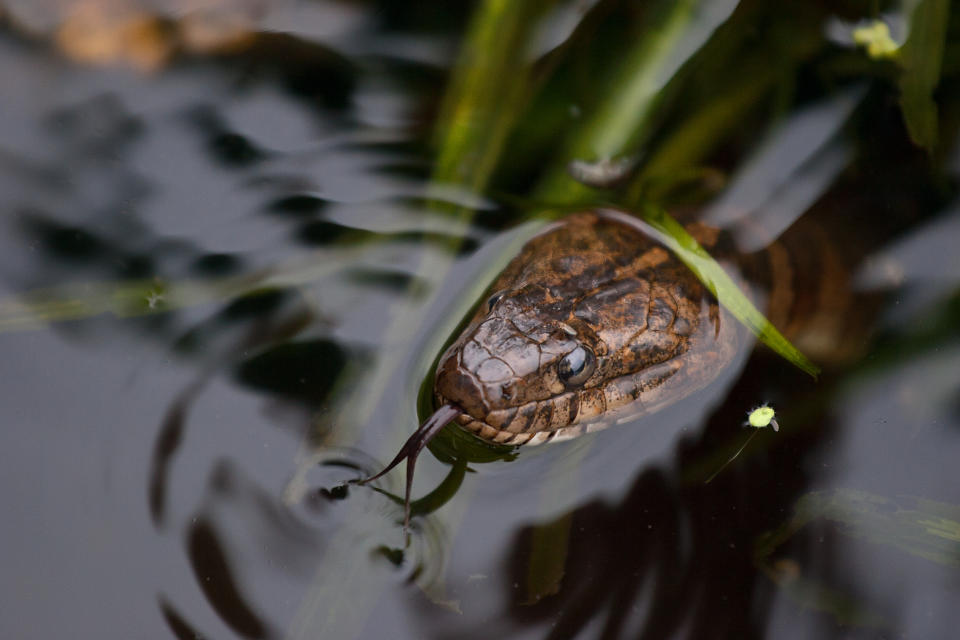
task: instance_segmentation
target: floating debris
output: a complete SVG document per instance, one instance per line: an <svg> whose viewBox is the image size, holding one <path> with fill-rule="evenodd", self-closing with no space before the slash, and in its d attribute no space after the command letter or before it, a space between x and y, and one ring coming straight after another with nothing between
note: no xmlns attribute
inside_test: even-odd
<svg viewBox="0 0 960 640"><path fill-rule="evenodd" d="M165 296L162 292L158 292L151 290L146 297L147 304L149 309L156 309L159 304L165 301Z"/></svg>
<svg viewBox="0 0 960 640"><path fill-rule="evenodd" d="M567 166L568 173L577 181L594 188L611 188L626 178L636 166L638 158L634 156L626 156L617 158L603 158L594 162L582 160L573 160Z"/></svg>

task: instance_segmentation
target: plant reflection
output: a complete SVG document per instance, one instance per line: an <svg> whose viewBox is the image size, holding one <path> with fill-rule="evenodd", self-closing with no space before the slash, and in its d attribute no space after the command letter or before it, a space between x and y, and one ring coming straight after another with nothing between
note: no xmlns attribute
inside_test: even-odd
<svg viewBox="0 0 960 640"><path fill-rule="evenodd" d="M274 635L269 633L264 622L249 606L240 592L226 553L213 526L203 518L197 518L187 533L187 552L198 583L211 605L235 632L244 637L253 638L263 638Z"/></svg>
<svg viewBox="0 0 960 640"><path fill-rule="evenodd" d="M752 488L756 478L767 475L775 467L778 485L802 486L804 480L791 466L779 467L769 461L761 471L722 473L711 485L681 483L682 470L712 449L708 430L698 443L682 443L677 453L677 471L661 468L643 470L618 504L591 502L551 523L526 529L518 535L508 562L514 569L508 579L521 585L521 593L510 609L511 616L525 624L553 621L551 639L578 637L592 628L602 638L725 637L757 637L764 626L764 601L770 596L770 585L759 581L753 557L757 533L772 525L771 515L780 512L785 497ZM558 537L566 543L557 546Z"/></svg>

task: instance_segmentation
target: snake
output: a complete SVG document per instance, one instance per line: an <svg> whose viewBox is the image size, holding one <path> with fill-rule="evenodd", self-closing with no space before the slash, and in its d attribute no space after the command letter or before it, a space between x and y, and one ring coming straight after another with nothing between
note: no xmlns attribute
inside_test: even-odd
<svg viewBox="0 0 960 640"><path fill-rule="evenodd" d="M407 459L406 527L409 521L410 486L417 456L430 439L452 421L488 443L518 446L570 439L659 410L686 397L713 381L736 356L740 327L686 265L654 237L638 219L617 211L586 211L567 216L530 239L502 271L464 329L440 357L435 373L434 396L438 409L408 440L383 471L361 482L372 481ZM774 245L766 252L764 269L769 275L768 307L789 310L795 306L794 272ZM686 230L707 250L717 250L723 242L719 231L700 223L690 223ZM822 259L819 268L822 289L837 279L835 266ZM830 296L820 302L829 308Z"/></svg>

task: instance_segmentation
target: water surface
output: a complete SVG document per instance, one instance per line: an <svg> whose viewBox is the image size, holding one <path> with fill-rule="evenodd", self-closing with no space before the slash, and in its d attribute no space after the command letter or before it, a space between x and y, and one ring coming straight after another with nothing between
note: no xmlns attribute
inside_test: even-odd
<svg viewBox="0 0 960 640"><path fill-rule="evenodd" d="M603 109L636 33L656 33L656 12L604 1L546 3L500 37L504 50L525 53L496 69L497 50L466 57L485 5L382 2L218 3L51 3L45 12L16 1L0 6L0 356L1 634L4 638L99 637L256 638L949 637L959 620L960 492L954 465L960 450L960 293L956 46L949 36L936 95L940 126L931 151L903 124L895 62L871 59L851 43L857 7L768 8L720 1L678 26L682 45L667 51L649 116L623 141L629 161L599 181L563 171L569 161L595 163L575 137ZM808 222L824 228L851 277L851 300L842 340L799 343L825 370L817 381L761 346L745 345L735 362L703 391L654 415L567 443L514 451L494 450L450 432L419 463L414 496L432 495L433 513L415 519L408 545L400 528L402 471L392 472L376 489L342 484L380 469L424 416L422 388L441 349L503 262L544 219L569 206L636 205L638 192L675 212L703 217L735 233L747 253ZM704 483L744 441L744 413L765 401L777 408L781 431L764 431L711 482ZM471 105L482 127L506 112L510 120L451 143L450 104ZM486 64L505 94L492 100L456 85Z"/></svg>

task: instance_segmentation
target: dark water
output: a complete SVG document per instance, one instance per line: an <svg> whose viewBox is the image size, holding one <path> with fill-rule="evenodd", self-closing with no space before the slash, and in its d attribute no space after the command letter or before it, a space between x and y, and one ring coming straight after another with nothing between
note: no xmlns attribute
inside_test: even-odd
<svg viewBox="0 0 960 640"><path fill-rule="evenodd" d="M504 453L450 432L420 461L414 491L434 512L415 519L408 545L400 529L402 470L390 474L376 489L341 484L381 468L424 415L417 398L443 345L508 254L532 232L546 167L566 160L560 141L603 99L594 70L620 61L634 11L621 2L556 3L533 54L538 85L480 194L471 179L437 185L439 123L449 80L484 62L456 66L473 6L441 3L282 2L189 13L190 4L106 4L107 13L13 3L0 10L0 488L0 637L7 638L602 638L948 638L956 634L960 589L960 259L957 50L949 36L938 93L940 129L932 155L913 145L902 121L893 72L830 34L861 15L854 6L769 15L753 3L740 6L718 34L744 33L749 46L722 48L695 62L628 168L642 171L688 119L721 100L703 79L731 66L775 81L702 158L664 172L678 181L660 192L664 204L707 211L714 223L734 229L745 212L772 210L772 238L800 219L824 224L851 276L855 304L836 322L850 329L838 343L810 344L826 370L817 382L765 349L747 350L705 390L652 416L566 443ZM743 413L764 401L776 407L781 430L764 432L708 485L703 482L744 442ZM764 49L789 27L793 45L782 45L783 69ZM596 202L625 204L629 189L591 195Z"/></svg>

